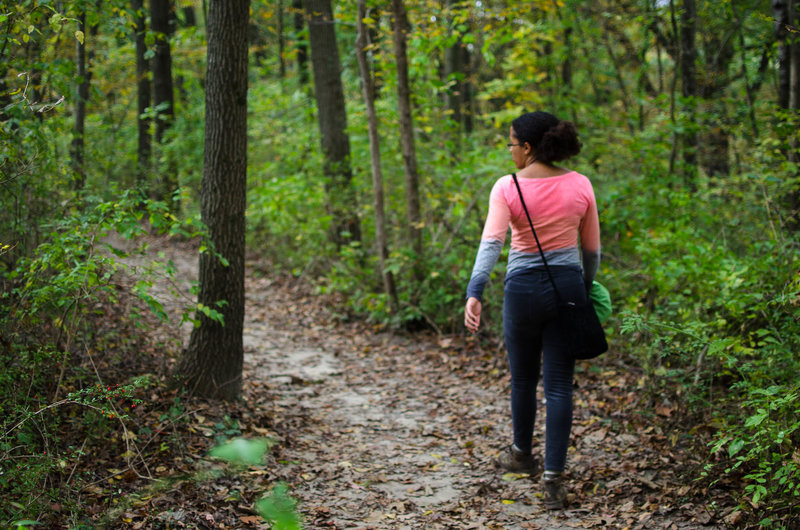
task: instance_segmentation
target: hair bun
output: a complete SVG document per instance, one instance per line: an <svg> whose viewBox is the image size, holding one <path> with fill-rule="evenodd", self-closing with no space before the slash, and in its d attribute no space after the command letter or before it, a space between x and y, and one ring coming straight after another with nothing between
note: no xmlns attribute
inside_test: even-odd
<svg viewBox="0 0 800 530"><path fill-rule="evenodd" d="M545 163L551 163L567 159L579 153L582 146L578 138L576 129L571 122L560 120L552 114L542 111L530 112L519 117L512 122L512 127L517 138L523 143L527 142L532 146L535 152L536 160Z"/></svg>
<svg viewBox="0 0 800 530"><path fill-rule="evenodd" d="M547 163L555 162L567 159L578 154L582 146L578 138L576 129L572 123L567 121L559 121L556 125L547 130L543 135L540 143L536 150L536 157L539 161Z"/></svg>

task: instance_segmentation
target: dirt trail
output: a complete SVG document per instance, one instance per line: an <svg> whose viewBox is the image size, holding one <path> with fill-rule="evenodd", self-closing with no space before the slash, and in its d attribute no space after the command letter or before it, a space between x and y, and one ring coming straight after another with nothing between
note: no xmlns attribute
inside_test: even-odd
<svg viewBox="0 0 800 530"><path fill-rule="evenodd" d="M613 352L593 365L586 363L577 377L574 435L568 458L571 487L570 504L565 511L549 512L543 509L539 479L497 472L492 463L493 456L511 439L507 375L501 352L485 352L462 337L437 337L431 334L401 336L374 332L363 323L340 324L315 297L248 271L245 333L245 399L257 406L273 425L267 433L278 441L271 451L269 472L274 479L287 481L308 528L428 529L433 528L713 528L724 514L708 512L693 490L677 476L682 458L689 458L656 425L643 428L628 421L629 412L636 402L636 386L614 362ZM175 263L183 282L196 276L196 255L166 244L160 250ZM537 419L535 450L543 451L543 416Z"/></svg>

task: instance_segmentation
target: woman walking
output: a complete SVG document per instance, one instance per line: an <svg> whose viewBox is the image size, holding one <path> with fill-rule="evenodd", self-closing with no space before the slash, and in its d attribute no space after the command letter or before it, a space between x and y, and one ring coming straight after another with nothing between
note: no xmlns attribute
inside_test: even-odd
<svg viewBox="0 0 800 530"><path fill-rule="evenodd" d="M498 466L511 471L534 473L538 471L539 461L532 451L538 379L541 368L547 409L543 482L545 505L548 509L562 509L567 495L563 479L572 421L574 360L567 353L557 328L557 299L520 199L520 193L529 212L546 260L563 302L585 303L600 260L599 219L592 185L587 177L555 164L579 153L581 146L573 125L545 112L539 111L525 114L514 120L510 128L508 147L518 173L501 177L491 191L489 209L467 292L465 327L476 333L480 324L482 293L503 247L507 229L511 227L511 240L505 282L503 313L504 334L511 376L511 408L514 441L497 459Z"/></svg>

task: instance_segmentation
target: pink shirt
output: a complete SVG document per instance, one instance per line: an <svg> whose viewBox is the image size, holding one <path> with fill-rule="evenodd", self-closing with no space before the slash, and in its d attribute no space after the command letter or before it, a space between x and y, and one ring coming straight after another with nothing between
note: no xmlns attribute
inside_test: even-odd
<svg viewBox="0 0 800 530"><path fill-rule="evenodd" d="M578 234L580 234L581 249L594 253L600 249L600 237L598 213L592 186L588 178L574 171L560 176L541 178L518 178L526 204L544 252L578 246ZM519 252L539 253L511 175L506 175L496 182L491 192L489 210L481 240L492 240L504 242L508 227L512 227L511 249Z"/></svg>
<svg viewBox="0 0 800 530"><path fill-rule="evenodd" d="M540 178L518 178L525 201L548 264L553 265L582 267L585 285L590 285L598 268L600 256L600 237L598 213L592 186L588 178L574 171L559 176ZM530 269L543 267L543 263L511 175L505 175L496 182L491 192L488 212L480 244L466 294L480 299L502 249L508 228L512 231L511 248L506 269L506 279Z"/></svg>

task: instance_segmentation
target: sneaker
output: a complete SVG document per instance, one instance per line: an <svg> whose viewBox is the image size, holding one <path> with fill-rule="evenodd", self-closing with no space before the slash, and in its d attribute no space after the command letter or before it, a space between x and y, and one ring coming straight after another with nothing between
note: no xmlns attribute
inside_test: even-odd
<svg viewBox="0 0 800 530"><path fill-rule="evenodd" d="M566 489L562 477L560 475L550 478L545 478L544 483L544 505L547 510L559 510L564 508L566 499Z"/></svg>
<svg viewBox="0 0 800 530"><path fill-rule="evenodd" d="M528 473L532 475L538 471L538 460L531 454L526 454L512 446L510 446L495 459L496 466L512 472Z"/></svg>

